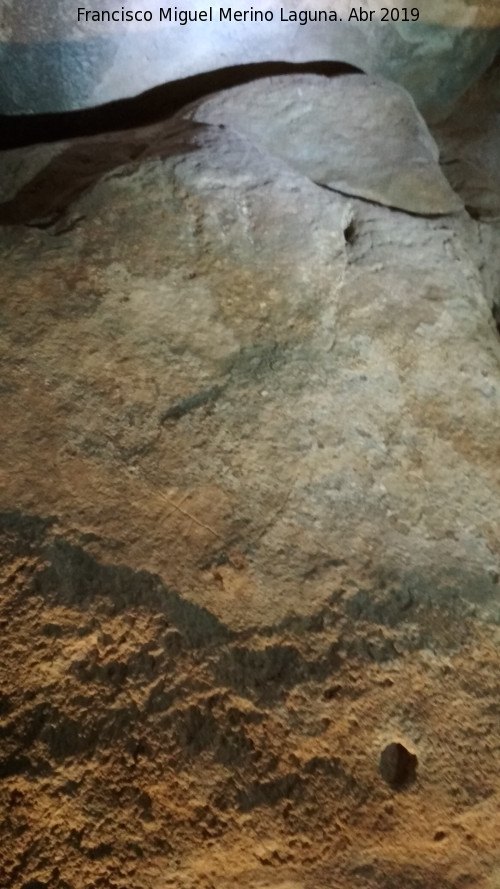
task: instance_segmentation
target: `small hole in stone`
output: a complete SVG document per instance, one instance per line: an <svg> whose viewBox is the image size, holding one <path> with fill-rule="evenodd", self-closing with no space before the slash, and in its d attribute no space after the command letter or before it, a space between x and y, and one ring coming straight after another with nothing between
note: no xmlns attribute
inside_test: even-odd
<svg viewBox="0 0 500 889"><path fill-rule="evenodd" d="M380 756L379 769L381 775L384 780L395 789L399 789L415 780L418 760L416 755L411 753L402 743L394 742L385 747Z"/></svg>
<svg viewBox="0 0 500 889"><path fill-rule="evenodd" d="M496 328L498 333L500 333L500 303L495 302L492 307L492 313Z"/></svg>
<svg viewBox="0 0 500 889"><path fill-rule="evenodd" d="M351 244L356 240L357 231L355 223L353 219L351 219L347 226L343 230L345 240L347 244Z"/></svg>
<svg viewBox="0 0 500 889"><path fill-rule="evenodd" d="M481 218L481 213L479 209L471 205L469 205L465 204L464 208L470 217L474 220L480 220Z"/></svg>
<svg viewBox="0 0 500 889"><path fill-rule="evenodd" d="M441 830L437 830L434 835L433 839L435 840L433 841L439 842L445 839L447 835L445 831Z"/></svg>

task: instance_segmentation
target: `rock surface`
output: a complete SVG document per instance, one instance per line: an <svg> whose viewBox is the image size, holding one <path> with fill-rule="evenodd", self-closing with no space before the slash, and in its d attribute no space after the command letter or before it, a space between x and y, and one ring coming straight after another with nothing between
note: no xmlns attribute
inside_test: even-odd
<svg viewBox="0 0 500 889"><path fill-rule="evenodd" d="M0 170L15 170L20 190L0 207L1 355L0 455L1 517L0 791L4 813L0 853L5 885L21 889L136 889L401 889L495 889L499 879L500 466L499 462L500 344L491 313L493 282L499 278L498 224L463 212L431 220L325 190L234 130L176 120L167 125L53 147L43 169L31 152L0 155ZM392 787L378 770L386 749L407 750L417 763L414 780ZM468 153L453 128L437 136L453 155ZM485 104L482 130L487 138L493 124Z"/></svg>
<svg viewBox="0 0 500 889"><path fill-rule="evenodd" d="M417 214L428 215L448 214L463 209L463 203L451 187L439 167L439 150L408 92L387 80L353 74L331 79L313 76L270 78L232 89L202 102L193 114L196 121L213 125L224 125L255 142L316 183L346 194Z"/></svg>
<svg viewBox="0 0 500 889"><path fill-rule="evenodd" d="M305 25L290 20L291 12L311 11L310 4L297 0L283 4L269 2L265 8L273 12L272 22L221 20L219 10L231 8L214 6L213 21L193 22L185 25L160 19L160 10L167 8L160 0L153 0L145 7L136 1L122 6L113 0L103 0L96 6L75 5L74 0L52 0L49 5L30 0L4 0L0 18L0 114L27 114L64 111L89 107L136 95L157 86L229 66L280 61L300 63L323 60L348 63L369 74L385 76L405 86L425 113L434 118L446 116L460 95L487 69L500 45L500 19L495 5L465 0L422 0L418 5L394 8L419 10L419 21L390 20L382 22L379 0L366 0L361 4L340 0L334 4L339 21L310 21ZM151 12L151 21L93 21L85 11L142 11L146 8ZM206 4L189 1L179 9L195 12L206 9ZM318 3L313 10L331 11L332 4ZM358 10L373 16L373 20L358 20ZM78 9L85 13L78 21Z"/></svg>

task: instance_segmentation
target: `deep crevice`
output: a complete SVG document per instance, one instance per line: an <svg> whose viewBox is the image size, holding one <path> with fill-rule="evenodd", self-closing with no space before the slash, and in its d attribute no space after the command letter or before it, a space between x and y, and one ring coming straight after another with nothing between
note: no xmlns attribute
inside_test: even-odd
<svg viewBox="0 0 500 889"><path fill-rule="evenodd" d="M360 73L360 69L346 63L326 61L291 63L282 61L264 62L233 66L205 72L157 86L134 97L113 101L99 106L73 111L27 115L0 115L0 150L22 147L40 142L51 142L144 126L166 119L185 106L209 94L265 77L294 74L316 74L330 77L351 73Z"/></svg>

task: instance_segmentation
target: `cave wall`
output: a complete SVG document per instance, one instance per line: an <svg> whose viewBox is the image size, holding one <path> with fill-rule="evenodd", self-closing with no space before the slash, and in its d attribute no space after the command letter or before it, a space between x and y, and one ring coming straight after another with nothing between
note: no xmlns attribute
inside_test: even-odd
<svg viewBox="0 0 500 889"><path fill-rule="evenodd" d="M78 21L78 5L71 0L54 0L49 6L30 0L4 1L0 10L0 113L8 115L66 111L93 106L138 94L157 85L218 68L274 60L301 62L322 60L344 62L370 73L383 75L405 86L428 118L438 119L448 115L455 101L490 64L500 43L500 32L496 14L480 3L471 8L462 0L437 4L432 0L418 4L419 22L380 22L380 4L370 1L357 6L345 0L335 5L339 21L302 23L281 20L281 7L274 1L263 8L273 11L273 22L220 22L220 7L188 2L182 8L192 12L212 8L214 21L187 24L160 22L160 9L170 8L156 0L146 3L110 0L80 9L99 11L152 11L151 22ZM308 9L303 2L285 3L283 17ZM356 21L351 12L363 8L367 14L374 10L373 21ZM329 10L330 5L322 3L314 9ZM258 7L232 6L233 11Z"/></svg>

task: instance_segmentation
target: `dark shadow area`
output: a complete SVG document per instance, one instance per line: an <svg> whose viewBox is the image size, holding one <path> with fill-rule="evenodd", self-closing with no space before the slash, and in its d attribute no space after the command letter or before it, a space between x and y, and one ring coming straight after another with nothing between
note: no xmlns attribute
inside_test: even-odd
<svg viewBox="0 0 500 889"><path fill-rule="evenodd" d="M234 66L210 71L160 85L134 97L115 101L96 107L69 112L11 116L0 114L0 149L5 150L42 142L50 142L145 126L169 117L184 106L211 93L219 91L257 79L279 75L309 73L331 77L349 73L355 73L360 70L346 63L328 61L308 62L297 64L277 61Z"/></svg>
<svg viewBox="0 0 500 889"><path fill-rule="evenodd" d="M0 225L30 225L44 228L56 224L72 202L108 173L151 157L163 158L196 150L197 144L195 137L206 126L175 115L180 110L209 94L260 78L300 73L311 73L332 77L358 71L351 66L340 63L322 62L297 64L274 62L231 67L214 71L162 85L133 98L118 101L94 108L65 113L0 118L0 148L4 149L63 140L73 140L9 200L0 205Z"/></svg>
<svg viewBox="0 0 500 889"><path fill-rule="evenodd" d="M202 124L176 119L163 124L137 128L127 133L122 132L102 134L73 142L65 148L19 190L12 199L0 204L0 225L30 225L45 229L56 224L70 204L108 173L149 157L167 157L188 152L196 149L195 134L206 128Z"/></svg>
<svg viewBox="0 0 500 889"><path fill-rule="evenodd" d="M118 614L129 609L143 609L165 615L168 627L177 630L182 647L201 648L231 641L237 635L205 608L189 601L173 590L166 587L159 577L145 570L135 571L127 566L101 563L82 547L51 533L52 518L44 519L15 510L0 513L0 552L7 561L29 551L39 561L29 581L21 592L18 603L26 597L39 596L48 604L76 609L83 614L95 607L104 614Z"/></svg>

